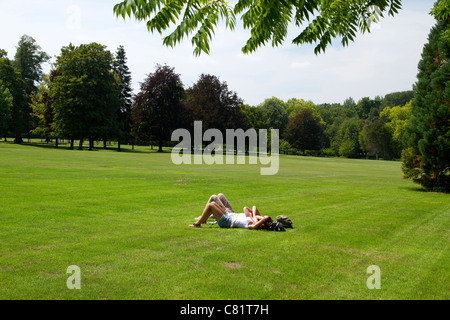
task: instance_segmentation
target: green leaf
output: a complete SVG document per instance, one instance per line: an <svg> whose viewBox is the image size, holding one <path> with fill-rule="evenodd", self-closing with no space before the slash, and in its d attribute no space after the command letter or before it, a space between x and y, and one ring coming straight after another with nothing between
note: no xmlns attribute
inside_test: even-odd
<svg viewBox="0 0 450 320"><path fill-rule="evenodd" d="M252 52L271 41L272 46L277 46L283 43L288 35L288 27L292 21L300 29L300 33L291 41L295 44L316 43L315 53L324 51L331 43L332 38L342 38L341 43L347 45L349 40L354 40L358 30L364 33L369 30L367 22L370 7L376 5L381 9L380 17L383 17L383 12L388 11L389 15L397 14L401 7L401 0L271 0L238 0L233 6L225 0L126 0L114 5L114 12L117 17L133 16L140 21L147 21L147 27L150 32L162 33L169 31L169 34L163 37L163 44L172 47L186 37L192 36L191 42L194 47L194 54L198 56L202 52L209 52L212 39L216 27L222 22L231 30L235 30L238 14L244 30L250 30L250 36L241 51L248 53ZM439 0L440 5L434 12L442 12L443 8L450 0Z"/></svg>

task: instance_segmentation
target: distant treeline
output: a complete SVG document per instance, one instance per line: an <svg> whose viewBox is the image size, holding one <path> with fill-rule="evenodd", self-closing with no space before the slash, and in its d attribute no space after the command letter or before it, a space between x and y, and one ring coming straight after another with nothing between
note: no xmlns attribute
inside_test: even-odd
<svg viewBox="0 0 450 320"><path fill-rule="evenodd" d="M243 108L248 115L254 127L279 127L281 132L280 151L287 152L328 156L340 156L352 158L366 158L370 156L377 158L390 159L399 159L403 148L402 135L410 116L413 91L388 93L385 97L363 98L356 103L353 98L348 98L343 104L337 103L315 105L313 102L294 98L285 102L274 97L266 100L257 107L244 106Z"/></svg>
<svg viewBox="0 0 450 320"><path fill-rule="evenodd" d="M390 93L384 97L364 98L356 102L350 97L342 104L337 103L316 105L312 102L295 98L285 101L272 97L257 106L245 105L237 93L229 90L227 84L214 75L202 74L193 86L186 89L175 70L168 66L157 65L155 71L148 75L137 94L133 95L131 87L131 75L127 65L126 53L122 45L114 55L100 44L94 43L84 45L63 47L49 74L43 74L41 64L49 60L49 56L38 46L33 38L24 35L20 40L14 60L9 60L5 51L0 51L0 89L2 105L0 129L5 138L13 134L15 143L21 143L24 136L37 135L56 142L58 147L58 139L69 139L73 150L75 140L79 141L79 150L88 139L90 148L94 147L94 141L116 141L129 144L157 144L162 152L162 145L170 145L170 133L177 128L193 129L194 120L203 120L203 130L213 128L223 131L227 129L280 129L280 152L358 158L373 157L387 159L399 158L403 148L401 135L410 116L412 91Z"/></svg>

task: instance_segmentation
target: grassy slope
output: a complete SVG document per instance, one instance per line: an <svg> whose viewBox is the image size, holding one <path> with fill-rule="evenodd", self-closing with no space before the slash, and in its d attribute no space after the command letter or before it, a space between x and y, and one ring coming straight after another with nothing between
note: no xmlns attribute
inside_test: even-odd
<svg viewBox="0 0 450 320"><path fill-rule="evenodd" d="M29 146L18 146L1 142L0 150L0 299L450 299L449 263L450 195L423 192L409 181L402 180L399 162L393 162L282 156L279 173L274 176L261 176L256 165L224 165L220 166L194 165L175 166L171 163L169 154L103 151L68 151ZM261 212L275 217L280 213L293 218L295 229L282 233L236 229L225 230L212 225L197 229L187 227L201 212L210 194L224 192L237 212L244 206L257 205ZM368 290L366 268L377 264L381 270L381 290ZM68 265L78 265L81 269L81 290L67 290Z"/></svg>

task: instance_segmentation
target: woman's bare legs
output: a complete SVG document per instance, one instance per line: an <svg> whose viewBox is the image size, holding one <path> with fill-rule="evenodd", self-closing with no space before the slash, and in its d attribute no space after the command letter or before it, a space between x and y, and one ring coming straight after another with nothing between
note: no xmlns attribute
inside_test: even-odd
<svg viewBox="0 0 450 320"><path fill-rule="evenodd" d="M221 200L219 196L217 195L212 195L209 199L207 203L207 204L212 203L217 203L226 213L227 211L227 209L224 204Z"/></svg>
<svg viewBox="0 0 450 320"><path fill-rule="evenodd" d="M218 197L224 206L226 210L224 210L228 213L234 213L234 211L231 206L229 202L225 196L221 192L220 194L219 192Z"/></svg>
<svg viewBox="0 0 450 320"><path fill-rule="evenodd" d="M222 218L222 216L226 214L226 213L221 206L214 202L211 202L206 205L204 210L202 214L197 222L190 225L190 226L195 227L200 227L202 223L206 223L206 222L211 215L218 221Z"/></svg>

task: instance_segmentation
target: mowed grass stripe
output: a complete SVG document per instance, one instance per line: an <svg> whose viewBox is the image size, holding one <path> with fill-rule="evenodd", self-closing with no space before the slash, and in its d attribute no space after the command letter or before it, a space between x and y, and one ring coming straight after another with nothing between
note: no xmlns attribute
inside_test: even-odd
<svg viewBox="0 0 450 320"><path fill-rule="evenodd" d="M83 151L47 148L30 145L19 146L2 142L0 148L0 297L4 299L429 299L449 299L449 195L424 192L409 181L402 179L399 162L281 156L279 173L274 176L260 176L259 165L173 165L170 160L170 153L159 154L140 147L133 153L126 145L124 152L119 153L112 150ZM220 192L226 194L235 210L240 212L243 206L257 205L261 212L275 217L284 213L293 219L295 229L282 233L233 229L227 230L208 225L198 230L187 227L201 212L210 194ZM68 265L77 265L81 268L82 290L69 290L66 286ZM366 268L377 264L381 270L381 290L368 290Z"/></svg>

